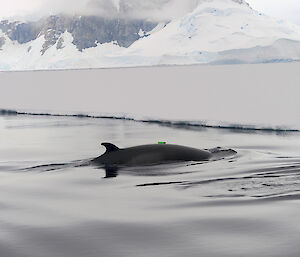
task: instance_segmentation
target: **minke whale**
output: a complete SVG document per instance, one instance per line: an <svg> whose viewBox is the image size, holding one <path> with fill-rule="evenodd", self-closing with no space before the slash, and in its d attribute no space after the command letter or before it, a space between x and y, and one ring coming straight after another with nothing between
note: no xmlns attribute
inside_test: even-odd
<svg viewBox="0 0 300 257"><path fill-rule="evenodd" d="M100 144L106 148L106 152L102 155L91 161L97 165L103 165L107 167L116 166L138 166L155 165L159 164L180 162L197 161L207 161L211 159L214 154L208 150L204 150L183 146L171 144L154 144L144 145L126 148L121 149L113 144L109 143Z"/></svg>

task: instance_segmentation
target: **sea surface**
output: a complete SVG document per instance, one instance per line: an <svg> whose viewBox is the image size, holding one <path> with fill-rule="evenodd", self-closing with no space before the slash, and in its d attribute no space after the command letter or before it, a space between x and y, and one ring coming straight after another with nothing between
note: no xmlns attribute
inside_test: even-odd
<svg viewBox="0 0 300 257"><path fill-rule="evenodd" d="M242 256L299 257L300 250L300 131L273 130L195 126L162 122L153 123L122 119L76 116L45 116L2 112L0 116L0 257L169 257L226 257ZM108 172L100 167L85 164L105 152L100 142L110 142L122 147L154 143L159 141L199 148L219 147L236 150L238 154L213 161L198 163L192 162L120 169Z"/></svg>

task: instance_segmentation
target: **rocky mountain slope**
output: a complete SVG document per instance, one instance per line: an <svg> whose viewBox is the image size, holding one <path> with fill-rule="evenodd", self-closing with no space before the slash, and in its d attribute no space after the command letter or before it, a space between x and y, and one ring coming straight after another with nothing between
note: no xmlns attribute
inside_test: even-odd
<svg viewBox="0 0 300 257"><path fill-rule="evenodd" d="M243 0L201 0L197 8L193 11L180 18L164 23L127 19L110 19L98 17L57 15L35 22L24 23L4 21L0 22L0 70L53 69L84 68L115 67L121 67L146 65L182 64L225 63L254 63L292 61L300 60L300 27L293 24L268 17L254 10Z"/></svg>
<svg viewBox="0 0 300 257"><path fill-rule="evenodd" d="M36 39L41 36L45 36L45 42L43 46L42 53L43 54L53 45L57 44L57 49L61 49L62 45L62 40L58 41L63 33L67 30L73 37L73 44L81 51L84 49L97 46L97 43L103 44L104 43L115 42L120 46L127 47L153 29L157 25L156 23L139 20L113 19L105 19L100 17L90 16L73 16L57 15L34 22L23 23L15 22L10 22L6 20L0 22L0 28L11 41L15 41L21 44L27 43ZM4 37L3 36L1 41L3 46Z"/></svg>

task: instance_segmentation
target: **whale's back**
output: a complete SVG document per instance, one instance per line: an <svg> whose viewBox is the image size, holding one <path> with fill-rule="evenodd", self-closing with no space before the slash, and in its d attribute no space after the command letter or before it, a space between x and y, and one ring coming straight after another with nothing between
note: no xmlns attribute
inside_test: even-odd
<svg viewBox="0 0 300 257"><path fill-rule="evenodd" d="M99 157L94 160L95 162L100 163L106 165L145 165L157 164L170 162L191 161L203 161L207 160L211 157L211 153L207 151L194 148L176 145L162 144L154 144L152 145L146 145L138 146L122 149L115 148L111 151L107 151L106 153Z"/></svg>

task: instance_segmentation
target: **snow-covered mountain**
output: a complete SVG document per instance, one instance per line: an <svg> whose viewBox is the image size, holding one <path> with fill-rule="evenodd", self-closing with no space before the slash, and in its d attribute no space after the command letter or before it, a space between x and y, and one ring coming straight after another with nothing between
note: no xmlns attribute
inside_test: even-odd
<svg viewBox="0 0 300 257"><path fill-rule="evenodd" d="M163 23L158 23L147 21L106 19L94 17L76 17L54 16L35 23L21 23L4 21L0 23L0 70L54 69L83 68L116 67L174 64L233 63L252 63L294 61L300 60L300 27L290 23L269 17L252 9L244 0L200 0L199 4L195 10L178 19Z"/></svg>

